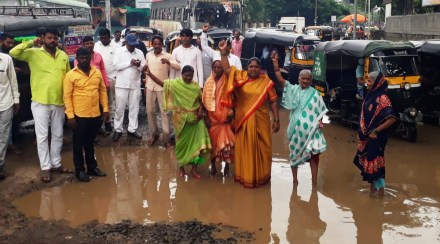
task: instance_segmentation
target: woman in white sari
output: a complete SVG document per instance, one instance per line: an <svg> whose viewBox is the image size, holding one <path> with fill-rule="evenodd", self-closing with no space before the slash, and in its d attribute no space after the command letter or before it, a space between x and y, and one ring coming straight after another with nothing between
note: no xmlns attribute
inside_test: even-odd
<svg viewBox="0 0 440 244"><path fill-rule="evenodd" d="M287 132L289 143L291 165L294 184L298 184L297 171L298 166L308 161L310 162L312 177L312 184L316 187L317 181L318 168L319 160L319 155L325 151L327 147L327 143L321 130L322 126L322 118L328 111L322 98L317 90L310 86L312 78L310 70L302 70L299 75L299 85L293 85L282 77L279 66L277 53L273 52L271 57L274 67L275 74L278 80L284 88L281 105L286 109L291 110Z"/></svg>

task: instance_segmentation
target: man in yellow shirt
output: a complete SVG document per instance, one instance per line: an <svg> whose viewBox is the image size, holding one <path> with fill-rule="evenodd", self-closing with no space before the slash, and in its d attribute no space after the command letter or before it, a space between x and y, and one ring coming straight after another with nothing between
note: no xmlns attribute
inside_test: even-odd
<svg viewBox="0 0 440 244"><path fill-rule="evenodd" d="M32 41L23 42L15 47L10 51L10 55L17 59L28 63L31 71L31 85L32 101L31 108L35 123L35 130L37 142L38 154L40 162L41 171L41 180L47 182L51 182L51 172L62 173L74 173L61 165L61 152L63 141L64 108L63 95L63 80L66 73L70 70L69 59L66 53L58 49L59 34L57 29L52 29L48 28L43 35L43 38L39 37ZM48 137L50 125L51 137L50 150ZM43 46L39 48L32 48L39 45L43 42Z"/></svg>
<svg viewBox="0 0 440 244"><path fill-rule="evenodd" d="M99 104L103 109L103 114L104 122L108 122L109 118L108 98L105 84L101 72L96 68L90 64L92 54L89 49L82 47L77 50L76 55L77 66L66 75L63 84L64 99L69 126L73 131L73 159L75 167L76 177L81 181L88 182L91 176L106 176L106 174L99 169L94 154L94 141L101 125L101 114ZM84 160L87 166L87 174L85 173Z"/></svg>

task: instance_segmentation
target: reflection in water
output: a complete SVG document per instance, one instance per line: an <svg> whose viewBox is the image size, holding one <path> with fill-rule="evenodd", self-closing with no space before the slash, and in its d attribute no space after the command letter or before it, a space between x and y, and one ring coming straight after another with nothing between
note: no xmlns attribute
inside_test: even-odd
<svg viewBox="0 0 440 244"><path fill-rule="evenodd" d="M420 130L420 141L414 144L392 138L387 149L388 165L386 197L382 200L368 195L368 186L359 181L359 172L351 164L356 131L346 127L329 124L323 127L329 146L320 163L318 191L310 189L310 169L307 165L299 169L300 186L292 192L292 176L288 161L287 137L278 135L273 137L273 163L271 184L257 189L245 189L228 177L210 177L206 164L199 169L203 179L198 180L176 177L177 168L173 150L161 150L157 148L126 147L110 148L97 148L96 155L102 169L108 173L108 177L95 179L88 183L76 183L34 191L13 203L25 215L41 217L45 219L66 219L73 227L96 219L102 223L115 223L127 218L139 223L183 221L197 219L205 223L220 223L238 227L243 231L255 232L255 243L319 243L440 243L440 163L440 154L434 153L440 143L440 130ZM289 114L281 111L281 127L286 128ZM71 152L62 155L67 160L71 160Z"/></svg>
<svg viewBox="0 0 440 244"><path fill-rule="evenodd" d="M129 152L121 150L117 150L111 149L111 153L113 160L113 166L115 178L115 183L116 185L112 193L113 194L106 220L107 223L113 223L122 219L137 219L138 215L141 211L142 207L142 197L139 168L139 151Z"/></svg>
<svg viewBox="0 0 440 244"><path fill-rule="evenodd" d="M291 243L296 243L299 239L303 243L319 243L319 239L324 233L326 229L326 223L321 220L318 205L318 194L316 188L313 188L308 202L301 199L301 198L298 194L297 187L293 187L292 194L290 200L290 214L288 223L288 229L286 234L287 240Z"/></svg>
<svg viewBox="0 0 440 244"><path fill-rule="evenodd" d="M382 200L379 199L375 200L370 199L367 194L363 194L358 198L356 204L351 205L351 209L357 230L357 243L360 244L382 243L382 226L384 222L384 209Z"/></svg>
<svg viewBox="0 0 440 244"><path fill-rule="evenodd" d="M145 178L141 183L145 200L143 200L143 206L147 211L144 222L157 221L172 220L172 216L169 214L172 208L171 199L172 199L170 186L173 186L172 181L175 181L175 164L171 157L175 154L155 151L157 153L149 153L145 155L146 161L143 161L143 174Z"/></svg>
<svg viewBox="0 0 440 244"><path fill-rule="evenodd" d="M64 218L65 214L65 209L64 200L61 194L62 188L60 187L52 187L54 188L49 188L41 190L41 197L39 213L43 218L45 220L53 219L56 220L60 220Z"/></svg>

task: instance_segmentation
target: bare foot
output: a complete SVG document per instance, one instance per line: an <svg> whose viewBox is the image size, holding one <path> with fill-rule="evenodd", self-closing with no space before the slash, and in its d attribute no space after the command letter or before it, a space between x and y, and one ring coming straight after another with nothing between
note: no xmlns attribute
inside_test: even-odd
<svg viewBox="0 0 440 244"><path fill-rule="evenodd" d="M183 167L181 167L180 170L179 175L180 177L184 177L185 175L185 171Z"/></svg>
<svg viewBox="0 0 440 244"><path fill-rule="evenodd" d="M382 198L383 196L384 198L384 188L382 187L380 188L379 188L378 192L378 196Z"/></svg>
<svg viewBox="0 0 440 244"><path fill-rule="evenodd" d="M233 175L231 174L230 171L229 163L226 163L224 170L224 176L230 177L231 176Z"/></svg>
<svg viewBox="0 0 440 244"><path fill-rule="evenodd" d="M197 165L193 165L192 168L191 173L193 177L193 178L198 179L202 178L201 177L198 173L197 170Z"/></svg>
<svg viewBox="0 0 440 244"><path fill-rule="evenodd" d="M196 171L192 171L192 174L193 178L198 179L202 178L201 177Z"/></svg>
<svg viewBox="0 0 440 244"><path fill-rule="evenodd" d="M217 170L215 163L215 162L214 160L211 164L211 175L214 176L216 175L218 171Z"/></svg>

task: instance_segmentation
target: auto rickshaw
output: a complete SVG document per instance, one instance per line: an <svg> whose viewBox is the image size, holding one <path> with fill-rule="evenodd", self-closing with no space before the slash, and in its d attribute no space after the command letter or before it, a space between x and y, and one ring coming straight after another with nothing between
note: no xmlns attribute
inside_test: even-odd
<svg viewBox="0 0 440 244"><path fill-rule="evenodd" d="M145 44L146 48L150 50L152 47L152 45L151 40L153 36L158 35L162 35L162 32L154 28L147 27L141 26L130 26L123 30L124 32L124 34L127 30L136 32L139 39L141 41Z"/></svg>
<svg viewBox="0 0 440 244"><path fill-rule="evenodd" d="M180 31L173 31L168 34L164 41L166 43L164 43L166 50L168 53L172 53L172 52L176 46L177 40L180 34ZM191 30L193 31L193 35L192 44L196 46L197 46L197 36L203 31L199 29L196 30ZM209 35L208 40L209 46L212 48L214 48L214 40Z"/></svg>
<svg viewBox="0 0 440 244"><path fill-rule="evenodd" d="M421 78L422 91L422 96L420 100L420 108L424 115L427 119L436 120L439 125L440 125L440 56L440 40L429 40L422 43L419 47L418 53L419 57L419 67Z"/></svg>
<svg viewBox="0 0 440 244"><path fill-rule="evenodd" d="M280 59L280 67L282 67L283 76L293 84L297 84L299 72L304 69L311 69L313 65L313 54L316 44L321 41L318 37L288 32L263 29L255 29L249 30L244 34L244 36L241 58L243 67L247 67L248 62L251 57L256 57L261 59L263 68L269 76L276 84L276 88L279 95L282 91L282 88L276 78L273 69L270 53L275 50L278 52Z"/></svg>
<svg viewBox="0 0 440 244"><path fill-rule="evenodd" d="M87 35L92 36L94 32L92 24L87 18L77 17L77 13L71 8L40 8L16 6L2 6L0 13L0 32L9 33L15 36L14 41L18 43L35 39L37 29L48 28L55 28L59 31L61 48L66 52L73 63L74 55L78 47L82 46L82 38ZM23 129L33 126L31 107L30 72L27 62L17 61L13 64L20 68L23 72L17 73L18 88L20 95L20 109L18 113L14 115L12 130L14 135Z"/></svg>
<svg viewBox="0 0 440 244"><path fill-rule="evenodd" d="M354 124L358 124L362 101L357 98L357 82L355 73L359 59L364 59L364 79L367 79L369 73L373 71L381 71L385 76L388 82L387 94L399 119L395 126L395 131L404 139L413 142L417 139L417 124L421 123L423 115L416 106L416 102L420 97L421 85L416 64L417 53L414 45L408 42L373 41L363 40L344 40L321 43L317 45L314 56L313 77L313 85L322 95L333 117L338 118Z"/></svg>
<svg viewBox="0 0 440 244"><path fill-rule="evenodd" d="M332 41L333 37L333 28L330 26L309 26L305 28L304 34L315 36L319 37L321 41Z"/></svg>

